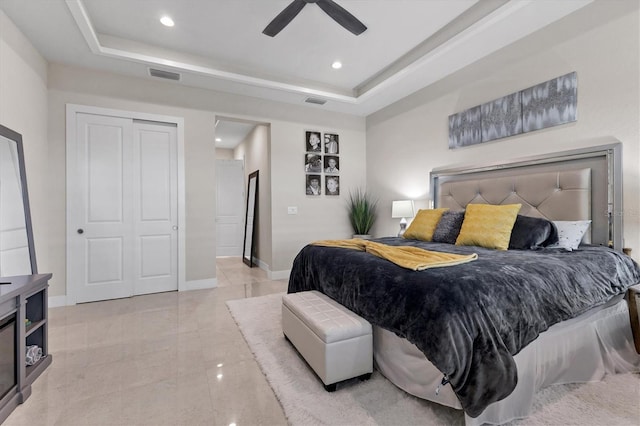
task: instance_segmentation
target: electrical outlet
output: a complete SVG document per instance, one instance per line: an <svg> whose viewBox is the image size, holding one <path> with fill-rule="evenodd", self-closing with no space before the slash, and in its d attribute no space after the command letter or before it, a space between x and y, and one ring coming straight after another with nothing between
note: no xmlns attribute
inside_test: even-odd
<svg viewBox="0 0 640 426"><path fill-rule="evenodd" d="M295 215L299 212L298 211L296 206L289 206L288 209L288 214L291 215Z"/></svg>

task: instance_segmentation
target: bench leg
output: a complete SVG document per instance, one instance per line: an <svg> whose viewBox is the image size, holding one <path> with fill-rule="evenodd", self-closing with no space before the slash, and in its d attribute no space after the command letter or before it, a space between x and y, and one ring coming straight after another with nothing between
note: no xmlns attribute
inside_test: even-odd
<svg viewBox="0 0 640 426"><path fill-rule="evenodd" d="M325 390L328 392L334 392L336 389L336 383L335 383L328 385L324 385Z"/></svg>
<svg viewBox="0 0 640 426"><path fill-rule="evenodd" d="M372 374L373 373L367 373L357 377L361 381L369 380Z"/></svg>

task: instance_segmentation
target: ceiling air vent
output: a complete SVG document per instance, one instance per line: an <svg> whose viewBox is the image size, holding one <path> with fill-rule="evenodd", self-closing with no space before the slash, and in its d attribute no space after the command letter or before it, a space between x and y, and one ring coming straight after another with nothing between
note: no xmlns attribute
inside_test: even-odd
<svg viewBox="0 0 640 426"><path fill-rule="evenodd" d="M154 77L156 77L177 81L179 81L181 77L182 76L178 73L162 70L159 69L149 68L149 74Z"/></svg>
<svg viewBox="0 0 640 426"><path fill-rule="evenodd" d="M327 101L323 99L309 97L305 99L305 102L308 103L320 105L324 105Z"/></svg>

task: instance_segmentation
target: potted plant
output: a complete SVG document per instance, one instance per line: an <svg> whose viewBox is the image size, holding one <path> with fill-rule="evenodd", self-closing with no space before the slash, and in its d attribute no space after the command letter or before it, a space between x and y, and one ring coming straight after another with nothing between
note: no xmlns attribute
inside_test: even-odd
<svg viewBox="0 0 640 426"><path fill-rule="evenodd" d="M349 219L354 232L353 238L358 238L369 239L370 237L369 232L376 219L376 213L377 199L374 198L364 190L359 188L353 192L350 192L349 199L347 200Z"/></svg>

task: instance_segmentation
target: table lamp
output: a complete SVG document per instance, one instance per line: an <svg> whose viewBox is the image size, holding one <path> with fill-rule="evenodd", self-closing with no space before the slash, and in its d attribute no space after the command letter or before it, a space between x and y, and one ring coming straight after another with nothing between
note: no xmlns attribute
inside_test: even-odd
<svg viewBox="0 0 640 426"><path fill-rule="evenodd" d="M392 218L401 218L400 223L400 230L397 236L400 237L404 234L407 224L407 217L411 218L414 217L414 204L413 200L401 200L397 201L392 201Z"/></svg>

